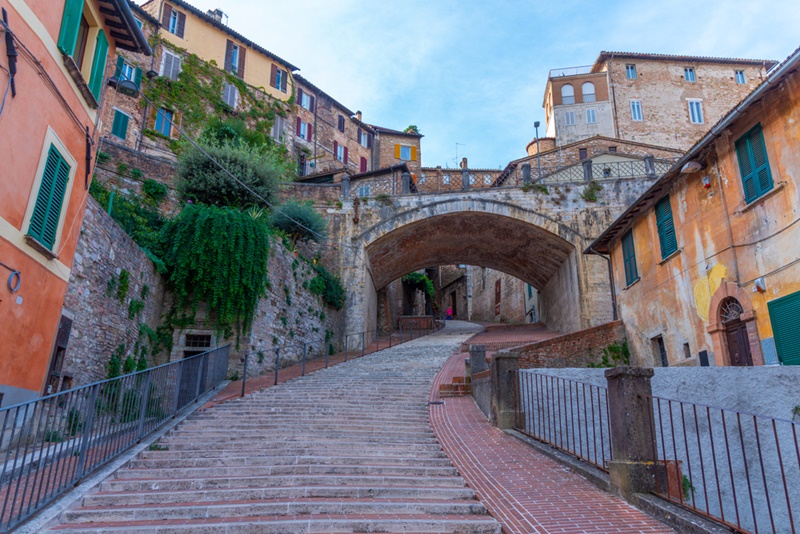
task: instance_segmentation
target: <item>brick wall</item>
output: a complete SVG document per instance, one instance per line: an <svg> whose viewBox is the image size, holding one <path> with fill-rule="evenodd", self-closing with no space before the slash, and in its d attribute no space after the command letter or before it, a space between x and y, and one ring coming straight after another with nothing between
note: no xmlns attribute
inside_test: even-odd
<svg viewBox="0 0 800 534"><path fill-rule="evenodd" d="M280 196L283 201L291 199L295 199L301 201L311 200L318 204L323 204L328 205L340 201L341 193L341 184L313 184L291 183L282 188Z"/></svg>
<svg viewBox="0 0 800 534"><path fill-rule="evenodd" d="M521 369L540 368L553 368L586 367L591 363L598 363L603 348L611 344L622 342L625 338L624 326L620 320L595 327L515 348L512 352L518 355Z"/></svg>
<svg viewBox="0 0 800 534"><path fill-rule="evenodd" d="M418 179L420 175L422 157L421 154L421 138L413 135L397 134L393 134L379 131L375 139L378 160L376 168L383 168L402 163L406 163L411 173L416 175ZM410 160L403 160L396 157L395 145L399 145L415 147L417 155L416 159Z"/></svg>
<svg viewBox="0 0 800 534"><path fill-rule="evenodd" d="M641 143L633 142L601 136L597 136L549 151L543 151L539 159L543 168L549 168L576 163L580 161L580 150L585 148L587 152L587 157L591 158L598 154L608 152L611 147L615 148L618 153L632 156L643 157L648 154L653 156L657 159L671 159L682 155L683 151ZM536 171L537 157L533 155L517 161L520 165L526 162L531 164L533 175Z"/></svg>

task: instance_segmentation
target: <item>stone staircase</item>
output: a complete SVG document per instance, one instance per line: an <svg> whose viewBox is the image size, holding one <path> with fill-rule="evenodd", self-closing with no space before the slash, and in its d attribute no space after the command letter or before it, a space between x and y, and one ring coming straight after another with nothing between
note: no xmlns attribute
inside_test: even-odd
<svg viewBox="0 0 800 534"><path fill-rule="evenodd" d="M130 532L187 533L192 532L261 533L357 532L500 533L500 527L466 485L438 444L428 423L426 404L433 376L465 336L433 335L196 413L160 440L159 449L146 451L102 483L75 508L64 511L52 531L117 533Z"/></svg>

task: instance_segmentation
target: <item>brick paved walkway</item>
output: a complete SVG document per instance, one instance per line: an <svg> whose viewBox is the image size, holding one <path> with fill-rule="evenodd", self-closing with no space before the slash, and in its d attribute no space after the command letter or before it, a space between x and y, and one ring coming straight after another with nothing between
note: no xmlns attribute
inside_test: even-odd
<svg viewBox="0 0 800 534"><path fill-rule="evenodd" d="M557 332L550 330L539 324L506 325L500 324L489 324L481 323L485 330L477 334L465 342L462 346L462 351L468 351L468 345L485 345L488 352L492 352L513 347L527 344L557 336L562 334Z"/></svg>
<svg viewBox="0 0 800 534"><path fill-rule="evenodd" d="M435 433L450 459L493 516L504 525L503 533L523 533L672 533L671 529L621 500L599 489L584 478L491 425L478 409L471 397L445 398L445 404L429 406L429 417ZM431 400L438 400L438 385L463 365L463 355L453 355L433 384Z"/></svg>

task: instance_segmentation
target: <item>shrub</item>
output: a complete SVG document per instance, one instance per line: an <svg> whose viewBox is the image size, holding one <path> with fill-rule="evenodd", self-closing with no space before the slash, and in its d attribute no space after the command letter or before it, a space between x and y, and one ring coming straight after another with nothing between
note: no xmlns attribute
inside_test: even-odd
<svg viewBox="0 0 800 534"><path fill-rule="evenodd" d="M178 174L178 192L183 200L218 206L247 207L264 203L261 199L271 202L275 201L281 182L290 176L290 168L277 149L267 146L257 148L229 141L220 143L208 143L201 146L210 155L207 156L195 146L188 147L179 157ZM219 163L238 178L238 182L216 164L211 158Z"/></svg>
<svg viewBox="0 0 800 534"><path fill-rule="evenodd" d="M581 195L582 199L587 202L597 202L598 200L597 194L603 190L602 186L595 181L591 181L584 189Z"/></svg>
<svg viewBox="0 0 800 534"><path fill-rule="evenodd" d="M146 179L142 184L142 191L146 198L150 200L153 204L158 205L165 199L169 191L167 185L152 179Z"/></svg>
<svg viewBox="0 0 800 534"><path fill-rule="evenodd" d="M90 184L90 194L107 212L111 204L111 216L142 249L150 255L156 250L160 231L166 221L157 211L151 207L146 206L138 200L119 195L115 195L112 203L111 198L111 192L95 180Z"/></svg>
<svg viewBox="0 0 800 534"><path fill-rule="evenodd" d="M327 236L327 220L313 208L312 203L303 203L295 201L289 201L276 208L270 219L271 225L277 229L287 233L291 239L292 245L296 244L298 240L312 240L318 242L323 241Z"/></svg>
<svg viewBox="0 0 800 534"><path fill-rule="evenodd" d="M325 304L337 310L341 310L344 306L346 299L346 294L339 278L328 271L325 267L318 263L313 266L318 274L313 278L309 284L309 291L314 294L320 296Z"/></svg>

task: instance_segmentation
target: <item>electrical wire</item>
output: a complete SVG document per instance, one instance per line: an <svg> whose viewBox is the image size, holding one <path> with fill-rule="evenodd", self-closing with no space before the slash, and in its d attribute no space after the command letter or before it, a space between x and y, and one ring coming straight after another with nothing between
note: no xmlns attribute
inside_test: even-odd
<svg viewBox="0 0 800 534"><path fill-rule="evenodd" d="M8 69L0 65L0 70L4 71L9 77L9 80L7 86L3 95L2 101L0 101L0 117L2 116L5 106L8 94L9 94L12 82L12 78L11 74Z"/></svg>

